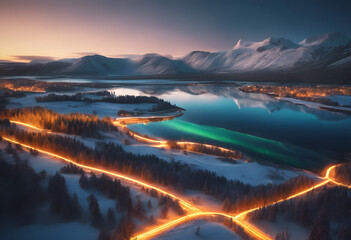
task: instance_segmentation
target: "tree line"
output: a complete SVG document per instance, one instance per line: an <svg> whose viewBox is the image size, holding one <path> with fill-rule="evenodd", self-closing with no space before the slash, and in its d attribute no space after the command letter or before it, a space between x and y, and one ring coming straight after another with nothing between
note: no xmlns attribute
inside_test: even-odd
<svg viewBox="0 0 351 240"><path fill-rule="evenodd" d="M29 166L27 161L24 161L19 158L17 152L20 148L14 148L9 144L5 151L14 156L14 163L6 162L0 154L0 186L2 190L0 193L0 211L1 215L0 224L6 224L11 223L21 225L35 223L38 213L44 204L49 203L50 207L50 213L59 217L64 221L68 221L80 219L81 215L81 208L78 202L77 194L70 196L67 191L65 179L59 173L49 177L47 188L43 187L42 181L47 178L46 172L37 173Z"/></svg>
<svg viewBox="0 0 351 240"><path fill-rule="evenodd" d="M264 220L275 222L282 219L282 217L287 221L291 221L310 229L309 240L327 240L332 239L331 236L336 236L338 240L344 240L351 239L351 198L348 190L343 187L339 187L327 188L325 185L322 190L318 192L313 191L306 194L306 196L298 199L293 199L277 204L262 208L249 214L249 219L253 221ZM334 232L332 232L330 225L331 222L337 225Z"/></svg>
<svg viewBox="0 0 351 240"><path fill-rule="evenodd" d="M107 94L105 91L100 94L95 94L99 96L104 96L101 98L92 98L86 97L86 93L78 93L71 95L63 95L51 93L47 95L43 96L39 96L35 98L37 102L53 102L70 101L74 101L91 103L102 102L122 104L136 104L147 103L156 104L150 111L154 112L167 110L180 109L177 106L172 104L168 101L152 96L143 96L125 95L115 96L111 94Z"/></svg>
<svg viewBox="0 0 351 240"><path fill-rule="evenodd" d="M345 163L341 164L343 165L338 166L332 171L331 172L331 177L335 178L338 181L345 184L351 185L351 163L349 162Z"/></svg>
<svg viewBox="0 0 351 240"><path fill-rule="evenodd" d="M109 209L105 218L100 211L98 203L94 195L89 196L88 199L91 218L91 224L97 228L101 229L99 239L124 239L129 240L133 233L135 226L133 219L134 216L144 221L145 214L140 201L133 207L133 203L130 194L129 188L122 185L120 181L115 179L113 180L103 173L99 178L93 173L91 173L89 178L85 173L82 173L79 182L81 188L86 189L95 189L102 193L107 199L116 199L116 209L123 214L123 216L118 224L116 223L116 219L112 209ZM144 215L139 215L140 211Z"/></svg>
<svg viewBox="0 0 351 240"><path fill-rule="evenodd" d="M14 164L11 164L3 158L1 150L0 153L0 212L0 224L6 224L10 223L19 224L28 224L34 222L37 211L42 203L46 202L46 197L45 191L40 184L40 183L44 176L38 174L24 161L20 161L16 152L17 157L14 157L15 161ZM12 147L7 147L6 152L13 155L15 151Z"/></svg>
<svg viewBox="0 0 351 240"><path fill-rule="evenodd" d="M29 108L15 109L6 109L0 112L0 118L7 118L13 120L25 122L36 126L40 128L47 129L53 132L60 132L69 134L73 134L86 137L91 137L99 138L103 137L99 131L118 131L117 127L114 126L111 119L108 117L100 119L98 116L87 114L76 113L64 114L60 114L55 112L51 110L40 107L27 107Z"/></svg>
<svg viewBox="0 0 351 240"><path fill-rule="evenodd" d="M86 146L78 140L67 137L37 132L37 133L23 131L13 127L0 127L0 135L7 136L16 139L24 143L59 154L63 156L72 158L79 163L105 167L116 170L123 173L137 176L147 181L157 183L165 186L169 185L181 192L185 189L198 190L205 194L216 197L224 202L224 210L234 212L262 205L286 197L303 189L312 186L313 180L303 177L293 178L282 184L278 185L267 184L267 185L252 186L237 180L229 180L222 176L208 170L194 169L187 164L175 161L166 161L154 155L144 155L136 154L124 151L122 147L110 142L98 142L94 148Z"/></svg>
<svg viewBox="0 0 351 240"><path fill-rule="evenodd" d="M179 215L180 216L184 215L185 213L184 209L180 206L179 201L180 200L175 200L170 197L169 195L159 194L156 190L142 187L141 190L153 197L158 199L158 206L161 207L162 207L161 213L163 218L167 218L167 217L169 210L169 209L173 209L175 213ZM148 203L148 207L151 208L152 206L150 200Z"/></svg>
<svg viewBox="0 0 351 240"><path fill-rule="evenodd" d="M84 221L82 208L79 203L77 194L70 195L67 189L67 185L64 177L58 172L48 177L45 171L37 173L28 165L28 161L20 160L18 152L23 151L19 145L13 146L10 142L6 148L6 154L11 154L14 158L14 163L4 160L0 150L0 189L0 213L2 217L0 220L0 225L5 224L25 225L35 223L40 216L40 212L45 204L49 204L49 212L58 217L62 221ZM113 180L105 175L97 177L93 174L84 182L86 175L82 169L70 164L61 168L60 171L69 174L82 173L80 181L81 188L94 188L101 192L108 198L116 199L116 208L124 214L118 223L114 212L110 207L105 217L101 212L98 201L94 195L90 194L86 200L88 201L88 219L91 225L100 230L100 234L99 238L104 237L107 239L122 239L129 240L133 233L134 229L133 217L141 217L137 214L144 212L143 206L139 200L133 207L128 187L122 186L119 180ZM43 184L43 180L48 178L48 183L46 188ZM126 206L129 204L130 209Z"/></svg>
<svg viewBox="0 0 351 240"><path fill-rule="evenodd" d="M189 151L207 154L211 155L220 156L225 158L240 159L242 158L242 153L238 151L234 150L226 151L221 149L221 148L214 146L210 146L203 144L199 143L189 144L177 144L177 141L173 140L169 140L168 142L167 140L167 145L172 149L176 149L180 150Z"/></svg>

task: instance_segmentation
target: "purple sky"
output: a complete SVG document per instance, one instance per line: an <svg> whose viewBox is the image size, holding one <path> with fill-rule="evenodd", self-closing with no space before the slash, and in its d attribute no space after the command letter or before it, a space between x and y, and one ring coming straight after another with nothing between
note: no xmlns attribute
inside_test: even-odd
<svg viewBox="0 0 351 240"><path fill-rule="evenodd" d="M19 59L13 56L51 56L60 58L81 56L79 53L97 53L109 56L155 52L166 55L182 56L193 50L205 50L214 51L232 48L239 39L243 39L251 41L260 41L270 36L288 38L296 42L310 36L322 34L333 31L339 31L351 35L350 25L351 21L351 1L338 1L312 0L308 1L290 0L243 0L239 1L219 0L112 0L5 0L0 0L0 27L1 31L0 44L0 59Z"/></svg>

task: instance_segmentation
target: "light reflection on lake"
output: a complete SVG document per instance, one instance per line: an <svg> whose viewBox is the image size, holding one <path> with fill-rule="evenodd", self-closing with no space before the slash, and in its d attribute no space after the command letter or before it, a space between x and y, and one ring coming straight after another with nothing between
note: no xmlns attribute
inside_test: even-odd
<svg viewBox="0 0 351 240"><path fill-rule="evenodd" d="M351 138L351 117L347 115L315 109L278 100L266 95L240 92L239 85L233 84L214 85L206 84L173 84L169 85L146 85L122 87L114 89L117 95L123 94L142 95L154 95L174 103L187 110L182 117L169 121L130 126L134 130L157 137L180 140L180 139L197 141L216 144L240 150L257 159L265 161L308 169L314 169L323 167L323 165L332 160L345 160L345 152L350 152Z"/></svg>

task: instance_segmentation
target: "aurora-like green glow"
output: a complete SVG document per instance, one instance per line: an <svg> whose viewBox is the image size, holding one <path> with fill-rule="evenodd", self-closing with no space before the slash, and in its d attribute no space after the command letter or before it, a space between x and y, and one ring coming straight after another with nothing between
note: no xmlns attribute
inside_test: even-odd
<svg viewBox="0 0 351 240"><path fill-rule="evenodd" d="M157 128L157 132L167 139L168 137L162 134L162 132L168 132L177 133L171 137L179 140L182 138L207 142L217 142L218 146L224 144L233 148L247 153L252 156L272 162L302 168L310 169L314 168L317 162L318 156L315 152L309 151L305 149L276 141L238 132L229 130L222 128L214 127L192 123L185 121L174 119L174 120L155 123L151 123L147 126L138 126L146 129ZM318 164L321 163L319 158Z"/></svg>

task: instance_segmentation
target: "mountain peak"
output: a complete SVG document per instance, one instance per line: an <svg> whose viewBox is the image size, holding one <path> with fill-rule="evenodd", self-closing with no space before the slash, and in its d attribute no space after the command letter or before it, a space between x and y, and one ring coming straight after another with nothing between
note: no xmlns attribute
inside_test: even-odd
<svg viewBox="0 0 351 240"><path fill-rule="evenodd" d="M260 42L256 42L244 41L241 39L237 42L233 49L233 50L244 49L250 49L256 51L262 51L274 48L280 48L281 50L293 48L297 48L299 46L288 39L282 38L269 37Z"/></svg>
<svg viewBox="0 0 351 240"><path fill-rule="evenodd" d="M167 61L171 61L171 60L163 56L156 53L149 53L144 55L139 59L138 64L141 65L142 65L148 62L154 62Z"/></svg>
<svg viewBox="0 0 351 240"><path fill-rule="evenodd" d="M236 44L233 49L236 50L234 49L249 48L256 42L245 41L241 39L240 38Z"/></svg>
<svg viewBox="0 0 351 240"><path fill-rule="evenodd" d="M306 46L327 46L331 47L348 44L351 40L346 34L338 32L332 32L323 35L315 36L308 38L307 38L300 42L301 45Z"/></svg>

